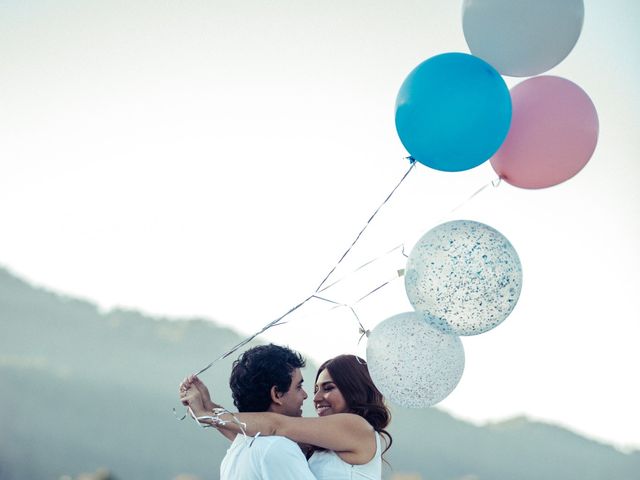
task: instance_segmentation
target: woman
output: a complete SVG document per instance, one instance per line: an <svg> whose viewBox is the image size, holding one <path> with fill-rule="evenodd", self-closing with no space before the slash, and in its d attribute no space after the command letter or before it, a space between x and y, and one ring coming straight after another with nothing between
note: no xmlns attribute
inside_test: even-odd
<svg viewBox="0 0 640 480"><path fill-rule="evenodd" d="M353 355L341 355L323 363L316 374L314 402L319 418L291 417L270 412L233 414L238 421L246 425L245 431L249 435L278 435L287 437L299 443L311 445L313 453L309 460L309 467L318 480L366 479L380 480L382 472L382 454L390 448L393 439L385 429L390 421L390 414L381 394L373 383L364 360ZM195 377L191 377L184 384L181 395L183 403L187 403L197 417L205 417L211 414L204 408L205 404L213 405L205 386ZM221 424L211 423L229 438L241 432L240 426L232 421ZM222 420L232 420L231 413L221 416ZM381 443L383 438L385 443L384 449Z"/></svg>

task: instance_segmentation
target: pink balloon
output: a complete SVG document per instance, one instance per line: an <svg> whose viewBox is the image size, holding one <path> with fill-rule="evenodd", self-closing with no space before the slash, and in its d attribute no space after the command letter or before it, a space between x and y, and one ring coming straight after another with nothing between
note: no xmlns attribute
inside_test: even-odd
<svg viewBox="0 0 640 480"><path fill-rule="evenodd" d="M512 109L512 119L510 129L504 142L490 161L494 169L501 178L514 186L533 189L556 185L574 176L584 167L591 157L596 147L599 127L596 109L589 97L581 88L572 82L563 78L552 76L539 76L525 80L511 89Z"/></svg>

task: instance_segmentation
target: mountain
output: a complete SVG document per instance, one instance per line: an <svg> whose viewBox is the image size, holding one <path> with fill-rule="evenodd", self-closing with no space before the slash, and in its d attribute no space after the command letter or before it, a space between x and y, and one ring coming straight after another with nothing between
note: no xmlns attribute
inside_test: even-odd
<svg viewBox="0 0 640 480"><path fill-rule="evenodd" d="M30 285L5 269L0 270L0 480L107 478L123 480L154 479L218 479L218 466L228 443L214 430L202 429L189 420L179 421L171 409L178 407L177 384L191 370L205 365L243 339L236 332L203 319L181 319L153 318L134 311L118 309L101 313L94 304ZM623 453L610 446L589 440L559 427L518 418L480 427L458 420L437 409L411 410L393 407L393 447L386 456L391 467L387 467L384 478L438 480L640 480L640 452ZM213 366L202 378L217 389L215 397L231 407L227 381L234 354ZM80 477L81 472L94 472L103 467L113 473ZM306 378L314 378L312 364L305 373Z"/></svg>

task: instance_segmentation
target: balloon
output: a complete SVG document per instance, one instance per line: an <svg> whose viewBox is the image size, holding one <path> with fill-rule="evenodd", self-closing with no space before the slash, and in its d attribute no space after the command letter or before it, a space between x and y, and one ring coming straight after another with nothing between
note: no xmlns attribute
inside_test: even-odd
<svg viewBox="0 0 640 480"><path fill-rule="evenodd" d="M463 31L469 48L472 53L493 65L501 74L519 77L537 75L550 69L562 61L570 52L580 36L584 17L584 9L583 0L465 0L463 4Z"/></svg>
<svg viewBox="0 0 640 480"><path fill-rule="evenodd" d="M447 53L432 57L419 65L404 80L397 97L395 118L396 128L401 141L411 156L421 163L437 170L448 171L463 171L477 166L489 159L502 143L508 131L511 117L511 104L508 89L502 78L496 70L485 62L471 55L460 53Z"/></svg>
<svg viewBox="0 0 640 480"><path fill-rule="evenodd" d="M552 76L542 76L528 79L513 87L511 93L513 104L513 117L511 129L504 143L491 160L491 165L501 178L515 186L532 189L549 187L560 183L574 176L584 167L591 157L597 144L599 125L596 109L589 97L580 87L566 79Z"/></svg>
<svg viewBox="0 0 640 480"><path fill-rule="evenodd" d="M411 408L422 408L436 404L449 395L457 385L463 373L465 360L463 347L459 337L446 334L433 327L414 311L396 315L385 320L375 327L368 337L366 354L369 371L373 381L386 398L397 404Z"/></svg>
<svg viewBox="0 0 640 480"><path fill-rule="evenodd" d="M519 257L509 241L500 233L488 225L468 220L458 220L442 224L428 231L415 245L408 258L405 275L405 289L410 302L417 311L428 313L427 320L444 332L459 335L474 335L483 333L497 326L511 313L519 298L522 282L522 272Z"/></svg>

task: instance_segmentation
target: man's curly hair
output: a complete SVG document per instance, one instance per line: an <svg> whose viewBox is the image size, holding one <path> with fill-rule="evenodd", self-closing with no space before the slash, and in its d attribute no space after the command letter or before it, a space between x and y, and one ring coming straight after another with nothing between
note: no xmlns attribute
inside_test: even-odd
<svg viewBox="0 0 640 480"><path fill-rule="evenodd" d="M229 382L234 403L239 412L266 412L272 403L270 392L274 385L277 391L283 393L288 391L291 384L293 371L297 368L305 367L305 359L298 353L286 347L271 344L254 347L246 351L234 362Z"/></svg>

